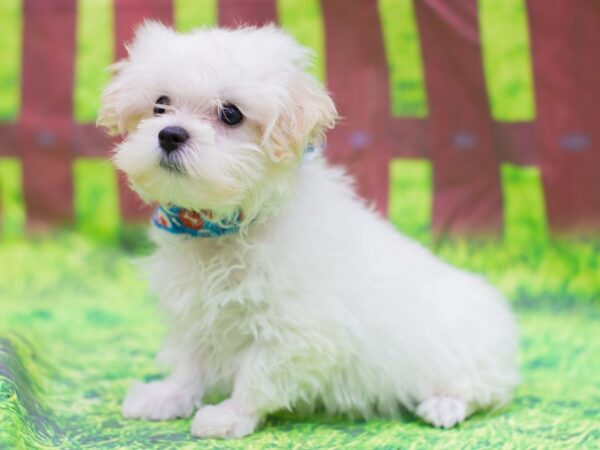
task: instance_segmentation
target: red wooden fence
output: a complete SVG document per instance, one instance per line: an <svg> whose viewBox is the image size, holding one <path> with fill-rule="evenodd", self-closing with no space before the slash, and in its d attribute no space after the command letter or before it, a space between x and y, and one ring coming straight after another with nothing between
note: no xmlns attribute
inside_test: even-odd
<svg viewBox="0 0 600 450"><path fill-rule="evenodd" d="M537 120L525 123L499 123L491 118L483 72L476 0L414 0L423 57L430 117L423 119L391 117L387 62L376 0L322 0L327 60L327 83L344 119L330 135L328 154L333 161L346 164L359 180L360 193L374 200L381 211L387 209L388 165L391 158L426 158L432 161L434 177L433 228L437 234L502 233L503 211L499 164L537 165L541 168L549 227L554 232L600 231L600 87L600 3L595 0L527 0L537 112ZM71 159L78 156L105 156L113 143L92 124L75 124L71 108L74 60L76 0L23 0L22 112L16 123L0 123L0 156L19 156L23 163L27 218L29 227L72 221ZM135 25L146 17L173 23L172 0L114 0L116 53L120 57ZM218 0L219 25L260 24L277 21L277 0ZM121 213L127 221L146 217L148 212L120 180Z"/></svg>
<svg viewBox="0 0 600 450"><path fill-rule="evenodd" d="M567 231L584 227L600 229L600 2L592 0L556 0L549 2L530 0L528 4L530 27L532 31L533 64L538 116L535 126L536 148L539 149L537 162L541 169L545 195L547 217L555 230Z"/></svg>
<svg viewBox="0 0 600 450"><path fill-rule="evenodd" d="M61 221L72 216L71 134L72 122L72 90L74 69L76 0L58 0L51 2L24 0L23 64L22 70L21 113L17 126L19 139L17 148L23 164L24 186L24 197L27 208L28 225L36 227L48 222Z"/></svg>

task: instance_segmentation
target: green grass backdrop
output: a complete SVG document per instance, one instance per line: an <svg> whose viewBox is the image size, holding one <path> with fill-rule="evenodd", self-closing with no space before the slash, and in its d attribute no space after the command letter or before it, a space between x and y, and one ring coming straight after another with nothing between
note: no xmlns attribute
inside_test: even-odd
<svg viewBox="0 0 600 450"><path fill-rule="evenodd" d="M129 260L149 249L143 230L120 223L114 168L106 160L80 159L73 162L75 222L71 228L42 237L25 237L20 161L0 157L0 369L0 448L150 448L184 448L197 445L188 435L189 420L162 424L122 421L117 408L130 380L159 376L151 360L163 331L153 305ZM588 239L551 239L547 233L540 174L536 168L502 167L507 232L501 242L433 241L430 231L432 189L430 163L417 160L396 160L390 167L390 219L403 232L418 240L455 265L486 274L516 305L523 334L521 357L525 378L509 411L477 416L454 431L437 431L412 420L356 422L338 418L299 420L282 413L269 420L266 430L241 442L226 444L229 448L450 448L597 448L600 443L598 428L600 392L600 338L598 334L600 295L600 240ZM524 0L479 0L484 64L493 117L505 121L534 120L535 113ZM417 32L411 0L378 0L390 72L390 93L394 116L427 117L427 102ZM104 69L113 59L111 0L79 0L73 113L78 122L94 122L100 90L109 77ZM14 121L19 115L21 0L0 1L0 59L0 121ZM302 42L315 50L314 75L326 80L321 12L318 0L278 0L280 23ZM180 30L216 23L216 0L175 0L175 23ZM223 448L222 444L209 442L202 448Z"/></svg>

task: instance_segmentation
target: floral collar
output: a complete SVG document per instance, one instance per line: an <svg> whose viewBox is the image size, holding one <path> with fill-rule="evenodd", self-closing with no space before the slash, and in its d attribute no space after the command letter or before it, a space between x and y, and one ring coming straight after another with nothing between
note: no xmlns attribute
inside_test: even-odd
<svg viewBox="0 0 600 450"><path fill-rule="evenodd" d="M151 219L152 223L158 228L173 234L185 234L195 237L219 237L239 232L240 225L244 218L241 210L237 210L230 218L224 219L214 220L212 211L204 209L197 211L190 210L175 206L164 207L160 206L154 211Z"/></svg>

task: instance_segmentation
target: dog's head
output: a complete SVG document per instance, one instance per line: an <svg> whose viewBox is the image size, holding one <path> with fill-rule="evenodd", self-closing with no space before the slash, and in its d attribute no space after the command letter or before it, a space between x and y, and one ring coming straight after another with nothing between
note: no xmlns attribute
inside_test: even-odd
<svg viewBox="0 0 600 450"><path fill-rule="evenodd" d="M191 209L207 208L225 215L248 202L283 188L275 185L293 173L308 145L321 145L325 130L333 126L336 116L335 106L323 87L305 71L310 61L310 53L277 27L226 29L203 29L187 34L180 34L161 24L150 22L140 27L128 49L129 57L113 65L114 76L104 91L98 122L112 133L127 135L117 148L114 159L117 167L126 173L131 184L144 199Z"/></svg>

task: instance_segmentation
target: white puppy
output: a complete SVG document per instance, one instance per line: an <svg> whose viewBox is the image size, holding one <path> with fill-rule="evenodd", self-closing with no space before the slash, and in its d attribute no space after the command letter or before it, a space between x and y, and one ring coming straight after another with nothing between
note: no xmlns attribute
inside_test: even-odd
<svg viewBox="0 0 600 450"><path fill-rule="evenodd" d="M235 438L252 433L267 414L283 408L323 407L328 412L370 417L374 415L395 416L405 408L437 427L452 427L477 410L506 405L518 380L516 326L504 298L480 277L453 268L401 234L358 199L344 170L331 167L320 157L305 157L323 144L324 132L334 124L337 110L322 86L305 72L311 54L277 27L201 30L181 35L160 24L148 23L139 29L126 59L114 65L115 76L104 91L99 123L113 132L128 135L117 148L114 160L143 199L160 204L150 233L157 247L147 266L152 291L158 295L170 329L159 360L173 367L167 379L134 386L121 407L125 417L155 420L188 417L198 408L192 423L193 436ZM203 395L215 386L228 391L231 397L219 404L202 406Z"/></svg>

